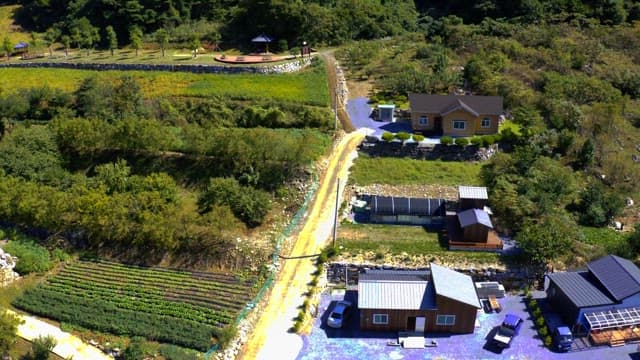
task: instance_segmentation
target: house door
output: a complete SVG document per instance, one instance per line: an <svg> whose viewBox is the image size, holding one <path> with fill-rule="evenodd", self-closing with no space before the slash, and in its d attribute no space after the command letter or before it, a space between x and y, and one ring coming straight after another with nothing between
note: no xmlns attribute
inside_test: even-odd
<svg viewBox="0 0 640 360"><path fill-rule="evenodd" d="M424 332L426 319L425 317L416 317L415 330L417 332Z"/></svg>
<svg viewBox="0 0 640 360"><path fill-rule="evenodd" d="M434 132L437 134L442 134L443 129L442 128L442 117L435 117L434 122Z"/></svg>

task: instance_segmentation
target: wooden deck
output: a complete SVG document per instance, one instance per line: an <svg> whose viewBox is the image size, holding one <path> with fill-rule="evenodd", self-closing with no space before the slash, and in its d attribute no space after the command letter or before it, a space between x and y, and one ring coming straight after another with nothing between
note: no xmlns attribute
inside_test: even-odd
<svg viewBox="0 0 640 360"><path fill-rule="evenodd" d="M636 342L640 341L640 328L633 327L635 328L627 327L629 328L616 329L608 330L594 331L590 334L590 338L592 342L596 345L600 345L621 346L628 342Z"/></svg>

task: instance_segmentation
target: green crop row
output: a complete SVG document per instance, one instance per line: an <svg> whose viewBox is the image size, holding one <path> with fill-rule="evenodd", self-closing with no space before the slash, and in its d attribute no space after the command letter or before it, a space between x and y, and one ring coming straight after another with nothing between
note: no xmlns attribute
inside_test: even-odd
<svg viewBox="0 0 640 360"><path fill-rule="evenodd" d="M95 330L118 335L131 336L142 336L150 340L164 342L204 351L211 345L213 337L220 333L223 329L193 321L127 309L118 304L100 299L88 299L77 296L50 290L43 287L26 290L23 295L15 300L13 305L28 312L81 326Z"/></svg>

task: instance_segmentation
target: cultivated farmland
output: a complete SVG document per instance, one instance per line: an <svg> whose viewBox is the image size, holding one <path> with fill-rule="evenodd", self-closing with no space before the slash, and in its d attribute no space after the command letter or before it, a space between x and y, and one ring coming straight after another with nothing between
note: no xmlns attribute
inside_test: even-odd
<svg viewBox="0 0 640 360"><path fill-rule="evenodd" d="M13 305L28 312L99 331L128 336L142 336L148 339L182 346L204 351L218 338L224 335L226 328L233 323L238 313L250 300L254 291L255 279L240 279L232 275L216 273L194 272L127 266L113 263L80 261L68 265L59 273L37 287L26 291L23 295L14 301Z"/></svg>

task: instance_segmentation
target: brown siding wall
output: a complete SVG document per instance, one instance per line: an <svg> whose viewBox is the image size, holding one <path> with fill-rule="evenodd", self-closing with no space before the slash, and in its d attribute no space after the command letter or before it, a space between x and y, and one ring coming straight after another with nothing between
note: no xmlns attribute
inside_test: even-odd
<svg viewBox="0 0 640 360"><path fill-rule="evenodd" d="M463 229L463 240L471 242L486 242L488 237L488 229L486 226L479 224L475 224L468 226Z"/></svg>
<svg viewBox="0 0 640 360"><path fill-rule="evenodd" d="M407 322L409 317L425 317L425 332L471 333L474 331L477 308L443 297L437 296L437 310L427 310L423 311L415 310L395 310L373 309L360 309L360 329L364 331L372 330L375 331L412 331L416 329L407 329ZM437 315L456 315L455 324L452 326L440 326L436 325ZM373 314L389 314L389 323L385 325L379 325L373 324Z"/></svg>
<svg viewBox="0 0 640 360"><path fill-rule="evenodd" d="M463 110L457 110L444 116L443 117L442 128L443 126L443 135L461 137L474 135L476 128L476 117L469 113ZM464 130L454 129L453 126L453 120L462 120L466 121L466 125Z"/></svg>
<svg viewBox="0 0 640 360"><path fill-rule="evenodd" d="M411 112L411 121L413 130L422 131L434 131L435 118L440 116L437 114L425 113L415 112ZM428 121L426 125L421 125L419 122L419 117L425 115L428 117Z"/></svg>
<svg viewBox="0 0 640 360"><path fill-rule="evenodd" d="M499 117L496 115L484 115L480 114L476 123L476 126L475 133L479 135L494 134L498 132L498 127ZM489 118L491 120L490 125L488 128L482 128L481 125L481 120L485 118Z"/></svg>

